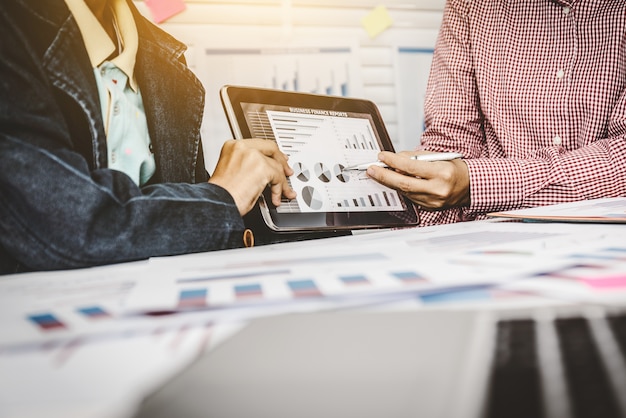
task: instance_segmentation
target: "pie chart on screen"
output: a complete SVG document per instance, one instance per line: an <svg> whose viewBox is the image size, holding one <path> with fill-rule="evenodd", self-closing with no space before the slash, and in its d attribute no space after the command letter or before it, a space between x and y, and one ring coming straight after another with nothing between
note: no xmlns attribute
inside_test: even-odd
<svg viewBox="0 0 626 418"><path fill-rule="evenodd" d="M314 165L314 171L316 175L321 181L326 183L330 182L332 176L330 171L323 163L319 162Z"/></svg>
<svg viewBox="0 0 626 418"><path fill-rule="evenodd" d="M307 206L314 210L318 210L322 208L323 201L322 197L318 191L314 188L310 186L305 186L302 190L301 194L303 199Z"/></svg>
<svg viewBox="0 0 626 418"><path fill-rule="evenodd" d="M344 170L344 166L340 164L336 164L333 169L334 174L337 179L342 182L345 183L349 181L349 175L342 170Z"/></svg>
<svg viewBox="0 0 626 418"><path fill-rule="evenodd" d="M302 163L298 162L297 161L292 168L294 171L293 177L294 176L299 180L303 182L308 182L310 178L310 171Z"/></svg>

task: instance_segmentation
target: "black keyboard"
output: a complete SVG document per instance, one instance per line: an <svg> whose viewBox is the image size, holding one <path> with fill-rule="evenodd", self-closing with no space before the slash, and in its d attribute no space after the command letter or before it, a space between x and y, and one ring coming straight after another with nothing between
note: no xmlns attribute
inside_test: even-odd
<svg viewBox="0 0 626 418"><path fill-rule="evenodd" d="M620 313L607 316L598 315L590 318L580 316L556 318L552 320L515 319L499 321L497 325L495 347L486 406L486 416L490 418L536 418L569 418L584 418L588 417L609 418L626 416L626 380L624 364L626 364L626 314Z"/></svg>

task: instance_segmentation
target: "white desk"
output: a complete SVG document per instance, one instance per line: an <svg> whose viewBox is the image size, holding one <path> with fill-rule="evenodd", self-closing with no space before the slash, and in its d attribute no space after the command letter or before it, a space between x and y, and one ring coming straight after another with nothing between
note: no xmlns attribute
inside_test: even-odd
<svg viewBox="0 0 626 418"><path fill-rule="evenodd" d="M249 320L286 313L344 310L371 311L506 310L553 306L574 306L586 302L620 306L626 299L626 257L625 226L615 225L514 223L494 220L409 230L391 231L314 241L157 259L143 262L75 271L5 276L0 282L0 417L125 417L131 415L138 401L194 359L198 353L213 349ZM180 298L191 282L205 287L205 306L193 313L162 316L128 316L132 311L180 306ZM297 297L297 287L287 294L288 284L305 278L317 286L318 297ZM44 324L28 317L50 313L59 323ZM464 280L473 286L453 292L441 290L461 286ZM425 280L403 283L412 278L406 272L418 273ZM571 276L569 280L558 279L559 274ZM257 272L248 277L241 272Z"/></svg>

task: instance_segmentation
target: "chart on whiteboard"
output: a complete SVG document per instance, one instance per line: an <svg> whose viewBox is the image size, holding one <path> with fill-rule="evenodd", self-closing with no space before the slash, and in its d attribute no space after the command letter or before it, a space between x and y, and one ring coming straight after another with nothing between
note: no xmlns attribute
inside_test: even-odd
<svg viewBox="0 0 626 418"><path fill-rule="evenodd" d="M281 213L324 212L355 212L398 211L404 210L403 202L397 192L379 184L370 178L362 171L344 171L344 167L376 160L377 156L381 149L378 135L374 128L370 115L366 114L317 109L255 104L245 104L244 111L252 136L276 140L279 147L289 158L289 163L295 173L288 180L298 195L296 199L289 201L285 200L276 210Z"/></svg>

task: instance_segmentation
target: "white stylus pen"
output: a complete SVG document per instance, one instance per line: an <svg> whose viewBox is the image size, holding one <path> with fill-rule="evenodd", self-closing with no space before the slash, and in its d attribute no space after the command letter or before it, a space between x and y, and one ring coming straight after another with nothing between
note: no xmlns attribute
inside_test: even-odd
<svg viewBox="0 0 626 418"><path fill-rule="evenodd" d="M410 156L409 159L413 160L426 161L447 161L459 158L463 158L463 155L459 153L443 152L438 153L430 153ZM354 170L365 170L369 167L374 165L381 167L388 167L386 164L379 161L375 161L373 162L369 162L343 168L343 171Z"/></svg>

